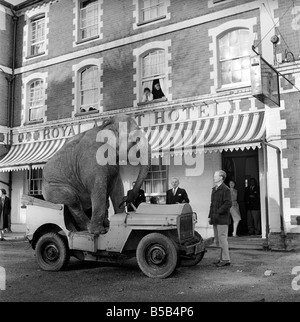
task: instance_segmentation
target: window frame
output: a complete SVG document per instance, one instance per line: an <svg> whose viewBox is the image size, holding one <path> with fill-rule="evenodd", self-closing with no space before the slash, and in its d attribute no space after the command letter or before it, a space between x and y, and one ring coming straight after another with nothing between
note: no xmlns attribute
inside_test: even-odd
<svg viewBox="0 0 300 322"><path fill-rule="evenodd" d="M139 0L139 24L147 24L147 23L162 19L166 18L166 4L164 0L155 0L159 2L155 5L151 5L150 3L149 7L144 7L146 0L141 0ZM143 12L147 10L151 11L152 13L151 9L153 9L153 7L156 7L160 9L161 11L162 12L155 17L151 17L147 19L143 18ZM152 0L147 0L148 1L154 1Z"/></svg>
<svg viewBox="0 0 300 322"><path fill-rule="evenodd" d="M135 96L133 103L134 108L140 105L162 102L163 101L172 101L172 94L170 90L169 90L172 86L172 81L170 80L170 76L172 73L172 67L171 60L172 56L170 48L171 48L172 42L170 39L163 41L155 41L147 43L140 47L133 49L133 58L134 56L133 64L133 68L135 71L133 78L135 85L133 89L133 93ZM150 102L144 103L142 101L143 96L142 79L142 64L141 59L147 52L151 51L160 49L165 51L165 62L164 60L165 68L165 79L162 90L164 91L165 98L155 100Z"/></svg>
<svg viewBox="0 0 300 322"><path fill-rule="evenodd" d="M154 100L147 103L153 103L159 101L157 100L162 100L166 101L167 99L166 86L166 81L167 77L166 72L166 57L165 50L161 48L154 48L154 49L146 51L145 53L140 56L140 82L141 86L139 96L139 104L147 104L142 102L144 85L142 84L149 82L153 83L154 80L158 80L163 91L165 96L165 98L159 99L152 99ZM151 70L153 67L157 69L162 68L164 72L160 72L154 73L150 76L144 75L145 65L145 59L148 55L151 63L151 58L154 57L153 53L157 53L158 52L156 59L156 60L160 60L163 59L163 61L155 65L156 64L149 64ZM153 86L150 86L151 94ZM163 54L163 57L158 57Z"/></svg>
<svg viewBox="0 0 300 322"><path fill-rule="evenodd" d="M42 56L48 55L48 51L49 41L48 37L49 33L49 17L50 3L46 3L42 6L38 6L26 11L24 15L25 23L23 30L23 42L22 59L24 63L30 60L34 60ZM31 54L32 22L36 21L43 18L44 20L44 35L43 48L40 52L33 55Z"/></svg>
<svg viewBox="0 0 300 322"><path fill-rule="evenodd" d="M104 0L78 0L77 3L77 39L76 43L85 43L89 41L101 38L101 26L102 28L101 19L102 14L101 9L101 5L103 1ZM94 2L95 2L95 6L97 7L97 11L96 18L97 22L95 30L96 29L97 30L96 34L91 35L86 37L83 37L82 32L83 28L81 27L82 25L82 8L83 4L89 2L89 1ZM85 27L88 28L89 26Z"/></svg>
<svg viewBox="0 0 300 322"><path fill-rule="evenodd" d="M150 169L143 183L142 188L145 192L146 197L157 196L159 196L165 198L166 194L166 192L168 189L168 179L169 169L168 165L164 164L164 161L162 157L159 157L155 163L150 166ZM161 181L160 185L162 186L162 191L156 191L155 192L156 188L154 183L158 181ZM159 178L153 178L154 173L155 174L160 174ZM149 186L147 186L147 183L150 183L151 188L149 193ZM153 170L155 166L160 168L157 170ZM163 174L165 174L164 178Z"/></svg>
<svg viewBox="0 0 300 322"><path fill-rule="evenodd" d="M90 111L90 110L81 111L85 106L82 102L82 91L86 92L95 91L97 94L97 102L94 102L90 105L91 104L86 104L90 108L96 108L97 111L94 110L94 112L99 112L99 102L100 96L99 98L100 87L100 83L99 69L98 66L94 65L89 65L82 67L78 72L78 111L79 113L84 112L84 113ZM99 81L97 82L98 86L84 89L82 89L82 76L84 72L92 68L97 70L96 75L96 79L98 77Z"/></svg>
<svg viewBox="0 0 300 322"><path fill-rule="evenodd" d="M250 31L248 28L242 27L236 27L238 28L233 28L225 31L219 35L218 34L217 41L217 58L218 80L219 88L222 89L230 88L240 86L247 86L251 84L250 73L250 59L251 55L250 48ZM241 56L237 55L236 57L229 59L221 61L220 54L220 40L224 38L225 36L230 34L236 31L240 31L241 30L247 30L248 32L249 46L249 54L247 55ZM222 63L228 61L226 62L231 62L239 60L248 57L249 63L249 79L245 81L242 80L237 82L232 82L224 84L223 82L222 73ZM242 72L242 67L241 70Z"/></svg>
<svg viewBox="0 0 300 322"><path fill-rule="evenodd" d="M45 53L46 39L46 19L45 14L40 14L36 15L30 19L29 38L29 57L33 57L37 56L42 55ZM42 32L43 34L41 38L43 38L44 39L37 41L39 42L34 43L33 36L33 24L38 22L41 21L42 21ZM33 52L33 47L42 44L42 50L37 52L38 53Z"/></svg>
<svg viewBox="0 0 300 322"><path fill-rule="evenodd" d="M133 12L133 16L134 20L133 29L136 29L145 26L163 21L168 20L171 18L170 12L168 12L168 8L170 7L170 0L158 0L162 5L162 12L159 16L149 19L144 20L142 12L143 8L143 2L146 0L133 0L133 4L135 9Z"/></svg>
<svg viewBox="0 0 300 322"><path fill-rule="evenodd" d="M99 58L91 58L81 61L77 64L72 66L73 75L72 79L73 87L72 91L73 95L72 105L73 107L72 117L87 115L88 114L101 113L103 112L103 108L102 104L103 100L103 95L102 91L103 87L103 83L102 79L103 73L102 67L103 63L103 57ZM95 66L98 70L98 99L97 110L89 111L80 111L81 102L80 91L80 78L81 72L91 66Z"/></svg>
<svg viewBox="0 0 300 322"><path fill-rule="evenodd" d="M258 17L252 17L245 19L233 19L217 26L212 28L208 29L208 36L210 37L211 41L209 45L210 57L209 63L211 67L210 78L211 84L210 89L210 93L213 94L224 91L251 87L251 82L248 84L241 84L239 85L235 84L230 86L222 87L220 83L219 75L220 75L219 71L218 58L219 57L218 50L218 37L223 34L233 29L245 28L249 30L249 44L253 44L259 36L255 30L258 23Z"/></svg>
<svg viewBox="0 0 300 322"><path fill-rule="evenodd" d="M43 174L43 170L42 168L39 168L35 169L30 169L28 172L27 177L28 191L28 195L33 196L42 196L42 188ZM37 184L38 189L32 189L32 188L34 184Z"/></svg>
<svg viewBox="0 0 300 322"><path fill-rule="evenodd" d="M40 78L36 78L32 80L27 84L27 104L28 118L28 122L32 123L33 122L39 122L43 120L43 115L45 104L45 89L44 80ZM31 104L31 96L32 98L31 91L31 87L35 82L40 82L41 84L41 89L38 91L42 93L41 98L36 99L36 100L41 102L41 104L37 105L30 106ZM40 114L42 114L40 118L37 118L31 119L31 111L36 109L40 110ZM36 90L33 91L36 92Z"/></svg>

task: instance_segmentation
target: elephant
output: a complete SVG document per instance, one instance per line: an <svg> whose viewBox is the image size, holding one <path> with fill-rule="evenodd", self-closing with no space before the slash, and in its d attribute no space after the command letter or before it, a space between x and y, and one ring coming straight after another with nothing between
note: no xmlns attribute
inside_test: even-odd
<svg viewBox="0 0 300 322"><path fill-rule="evenodd" d="M151 161L151 147L144 132L140 128L132 117L124 115L118 115L105 120L103 124L76 135L67 141L64 146L47 161L43 169L43 178L42 191L44 199L53 203L66 205L71 213L80 231L87 231L97 235L106 233L109 225L108 215L109 196L112 202L115 213L122 213L125 209L125 200L128 204L136 198L144 180L149 172ZM129 158L133 159L130 164L140 167L134 188L130 196L125 197L123 183L120 173L120 166L124 161L128 162ZM85 213L91 209L91 219Z"/></svg>

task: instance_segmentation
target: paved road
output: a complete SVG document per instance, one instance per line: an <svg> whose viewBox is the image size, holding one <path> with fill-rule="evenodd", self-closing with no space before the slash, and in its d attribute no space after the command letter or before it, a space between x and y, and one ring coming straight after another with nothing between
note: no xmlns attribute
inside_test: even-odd
<svg viewBox="0 0 300 322"><path fill-rule="evenodd" d="M55 272L46 272L39 269L33 250L27 242L18 240L0 242L0 266L4 268L6 273L5 290L3 290L3 273L0 283L0 302L21 302L25 301L36 302L70 301L75 302L110 302L114 303L129 302L176 302L185 303L189 302L228 301L248 302L261 301L285 301L300 302L300 254L296 252L271 252L251 250L231 250L232 266L224 268L217 268L212 265L218 254L218 250L214 248L209 249L204 258L197 266L189 268L181 267L170 277L166 279L152 279L147 277L142 273L134 260L129 261L123 266L111 266L95 263L80 262L76 259L71 259L70 263L65 271ZM265 271L272 271L271 276L265 276ZM296 275L292 275L293 268Z"/></svg>

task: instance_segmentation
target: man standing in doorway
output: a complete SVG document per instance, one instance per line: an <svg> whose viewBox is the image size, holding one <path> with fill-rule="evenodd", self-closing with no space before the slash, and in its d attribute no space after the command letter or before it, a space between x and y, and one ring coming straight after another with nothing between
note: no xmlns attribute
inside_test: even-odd
<svg viewBox="0 0 300 322"><path fill-rule="evenodd" d="M4 239L4 234L5 230L9 228L10 217L11 213L11 200L6 195L6 190L2 188L1 190L0 188L0 240L3 241Z"/></svg>
<svg viewBox="0 0 300 322"><path fill-rule="evenodd" d="M214 182L215 186L212 190L211 197L211 201L209 215L209 224L213 225L215 242L217 246L221 248L221 253L218 261L214 263L217 267L230 266L230 260L228 242L228 229L230 222L230 209L232 205L230 189L224 183L226 176L226 172L222 170L217 170L214 175Z"/></svg>
<svg viewBox="0 0 300 322"><path fill-rule="evenodd" d="M167 190L166 195L166 204L186 203L189 203L189 199L187 193L185 189L179 188L179 179L175 177L173 177L171 181L172 189Z"/></svg>
<svg viewBox="0 0 300 322"><path fill-rule="evenodd" d="M244 197L245 204L247 211L247 216L248 234L251 235L255 234L256 235L260 235L261 233L261 228L260 207L260 193L259 188L257 184L256 179L252 178L251 177L248 188L246 186L245 193L245 199Z"/></svg>

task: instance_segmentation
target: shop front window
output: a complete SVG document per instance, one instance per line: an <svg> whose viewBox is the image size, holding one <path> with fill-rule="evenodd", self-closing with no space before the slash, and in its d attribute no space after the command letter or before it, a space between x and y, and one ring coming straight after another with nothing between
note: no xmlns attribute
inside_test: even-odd
<svg viewBox="0 0 300 322"><path fill-rule="evenodd" d="M28 180L28 194L35 197L40 198L42 198L42 169L31 169L33 170L29 171Z"/></svg>
<svg viewBox="0 0 300 322"><path fill-rule="evenodd" d="M162 160L160 157L158 165L151 165L151 167L145 180L144 181L143 186L143 190L144 190L147 197L154 196L156 196L160 198L159 202L164 203L165 193L167 190L168 181L167 178L167 166L162 164Z"/></svg>

